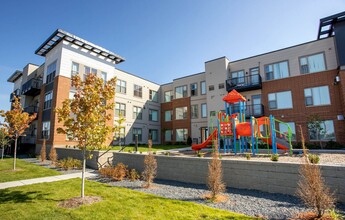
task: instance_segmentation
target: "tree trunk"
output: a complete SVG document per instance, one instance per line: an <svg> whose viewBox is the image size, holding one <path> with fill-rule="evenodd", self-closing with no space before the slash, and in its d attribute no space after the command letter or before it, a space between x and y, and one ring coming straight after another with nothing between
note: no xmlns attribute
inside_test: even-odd
<svg viewBox="0 0 345 220"><path fill-rule="evenodd" d="M4 147L3 145L2 150L2 156L1 157L3 161L4 151L5 145Z"/></svg>
<svg viewBox="0 0 345 220"><path fill-rule="evenodd" d="M18 139L16 136L15 141L14 151L13 166L13 170L17 169L16 168L16 161L17 147L17 139Z"/></svg>
<svg viewBox="0 0 345 220"><path fill-rule="evenodd" d="M81 193L81 197L84 198L85 194L84 196L85 182L85 178L86 162L86 147L85 145L82 151L83 153L82 152L83 156L83 161L82 174L82 178Z"/></svg>

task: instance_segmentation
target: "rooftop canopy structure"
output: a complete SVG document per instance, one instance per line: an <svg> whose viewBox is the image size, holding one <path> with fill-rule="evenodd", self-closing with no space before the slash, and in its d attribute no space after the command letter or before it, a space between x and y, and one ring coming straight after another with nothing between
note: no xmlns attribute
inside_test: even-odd
<svg viewBox="0 0 345 220"><path fill-rule="evenodd" d="M52 49L60 42L63 40L65 40L71 43L102 56L106 58L108 58L112 60L117 64L122 62L126 60L122 57L112 52L85 40L67 32L63 30L59 29L58 29L35 51L35 54L45 57L46 54Z"/></svg>

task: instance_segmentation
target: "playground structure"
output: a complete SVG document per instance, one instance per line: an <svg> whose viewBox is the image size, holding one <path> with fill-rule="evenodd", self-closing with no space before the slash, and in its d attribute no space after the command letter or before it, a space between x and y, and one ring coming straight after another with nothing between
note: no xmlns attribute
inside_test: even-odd
<svg viewBox="0 0 345 220"><path fill-rule="evenodd" d="M284 151L289 151L290 155L292 154L292 147L291 143L292 131L289 125L286 123L276 119L273 116L256 118L252 116L247 122L245 113L246 111L246 99L234 89L223 98L225 110L217 113L217 126L203 143L191 145L193 150L198 151L209 146L214 144L214 141L218 141L219 151L223 150L224 153L230 153L232 151L235 155L239 152L241 153L248 152L250 147L253 155L258 154L258 145L260 141L266 143L268 148L271 146L273 154L277 154L277 149L280 149ZM276 129L276 123L286 126L286 132L282 132Z"/></svg>

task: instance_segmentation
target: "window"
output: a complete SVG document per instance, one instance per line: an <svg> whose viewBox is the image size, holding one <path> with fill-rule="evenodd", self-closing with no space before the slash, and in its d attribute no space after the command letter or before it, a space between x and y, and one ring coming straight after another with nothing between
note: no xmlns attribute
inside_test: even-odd
<svg viewBox="0 0 345 220"><path fill-rule="evenodd" d="M134 83L134 96L142 98L142 86L136 85Z"/></svg>
<svg viewBox="0 0 345 220"><path fill-rule="evenodd" d="M44 121L42 124L42 134L41 138L49 139L50 135L50 121Z"/></svg>
<svg viewBox="0 0 345 220"><path fill-rule="evenodd" d="M254 67L256 68L251 68L250 71L250 75L251 83L254 84L258 84L259 82L260 77L259 74L259 67Z"/></svg>
<svg viewBox="0 0 345 220"><path fill-rule="evenodd" d="M287 140L288 129L288 125L291 128L292 134L291 140L296 140L296 138L295 123L293 122L289 122L285 123L279 123L279 130L281 134L281 135L277 136Z"/></svg>
<svg viewBox="0 0 345 220"><path fill-rule="evenodd" d="M136 137L138 137L138 142L141 142L142 140L142 129L140 128L133 128L132 133L132 138L133 142L136 142Z"/></svg>
<svg viewBox="0 0 345 220"><path fill-rule="evenodd" d="M195 105L191 105L191 118L194 119L198 118L198 105L197 104Z"/></svg>
<svg viewBox="0 0 345 220"><path fill-rule="evenodd" d="M225 87L224 83L220 83L218 86L219 89L224 89Z"/></svg>
<svg viewBox="0 0 345 220"><path fill-rule="evenodd" d="M164 92L164 102L168 102L172 101L173 97L173 92L171 91L168 91Z"/></svg>
<svg viewBox="0 0 345 220"><path fill-rule="evenodd" d="M334 127L333 120L326 120L321 122L318 127L317 125L313 123L309 123L308 125L309 133L309 139L312 140L317 140L328 141L332 140L335 141L335 132Z"/></svg>
<svg viewBox="0 0 345 220"><path fill-rule="evenodd" d="M107 73L102 71L101 74L101 78L103 79L104 85L106 84L107 80Z"/></svg>
<svg viewBox="0 0 345 220"><path fill-rule="evenodd" d="M97 69L91 68L87 66L84 66L84 82L88 74L92 73L93 74L97 74Z"/></svg>
<svg viewBox="0 0 345 220"><path fill-rule="evenodd" d="M142 118L142 109L141 107L133 106L133 119L137 119L141 120Z"/></svg>
<svg viewBox="0 0 345 220"><path fill-rule="evenodd" d="M206 118L207 116L207 107L206 103L202 103L204 104L201 104L201 116L202 118Z"/></svg>
<svg viewBox="0 0 345 220"><path fill-rule="evenodd" d="M126 94L126 81L120 80L118 79L116 83L116 92Z"/></svg>
<svg viewBox="0 0 345 220"><path fill-rule="evenodd" d="M55 78L56 70L56 61L54 62L47 67L47 71L46 84L48 84L52 82L53 82L54 78Z"/></svg>
<svg viewBox="0 0 345 220"><path fill-rule="evenodd" d="M209 87L209 91L213 91L214 89L214 85L210 85Z"/></svg>
<svg viewBox="0 0 345 220"><path fill-rule="evenodd" d="M52 99L53 93L51 92L49 92L45 94L44 104L44 108L42 109L50 109L52 106Z"/></svg>
<svg viewBox="0 0 345 220"><path fill-rule="evenodd" d="M73 62L72 61L71 76L78 75L79 73L79 63Z"/></svg>
<svg viewBox="0 0 345 220"><path fill-rule="evenodd" d="M115 103L115 116L124 116L122 117L126 116L126 104L120 103Z"/></svg>
<svg viewBox="0 0 345 220"><path fill-rule="evenodd" d="M188 129L176 129L176 141L186 141L188 136Z"/></svg>
<svg viewBox="0 0 345 220"><path fill-rule="evenodd" d="M171 121L172 119L172 110L167 110L169 111L165 111L165 122Z"/></svg>
<svg viewBox="0 0 345 220"><path fill-rule="evenodd" d="M198 87L197 89L198 84L196 83L194 83L190 85L191 89L191 96L197 96L198 92Z"/></svg>
<svg viewBox="0 0 345 220"><path fill-rule="evenodd" d="M149 121L152 121L157 122L158 120L158 111L157 110L149 109Z"/></svg>
<svg viewBox="0 0 345 220"><path fill-rule="evenodd" d="M269 108L270 110L279 109L286 109L293 108L292 101L291 91L285 91L283 92L274 93L270 93L268 94Z"/></svg>
<svg viewBox="0 0 345 220"><path fill-rule="evenodd" d="M158 130L154 129L149 129L149 133L150 137L153 142L157 142L158 140Z"/></svg>
<svg viewBox="0 0 345 220"><path fill-rule="evenodd" d="M300 59L300 66L301 74L311 73L318 72L326 70L324 56L323 52L318 54L302 57Z"/></svg>
<svg viewBox="0 0 345 220"><path fill-rule="evenodd" d="M157 91L151 90L149 92L149 99L154 102L158 102L158 95Z"/></svg>
<svg viewBox="0 0 345 220"><path fill-rule="evenodd" d="M166 142L171 141L172 141L172 130L165 130L165 140Z"/></svg>
<svg viewBox="0 0 345 220"><path fill-rule="evenodd" d="M284 61L282 62L266 65L265 66L265 72L266 80L280 79L283 78L289 77L288 62L289 61Z"/></svg>
<svg viewBox="0 0 345 220"><path fill-rule="evenodd" d="M187 87L185 84L184 86L176 87L175 90L175 97L176 99L181 98L187 97Z"/></svg>
<svg viewBox="0 0 345 220"><path fill-rule="evenodd" d="M178 107L180 108L175 108L175 118L176 120L187 119L187 107Z"/></svg>
<svg viewBox="0 0 345 220"><path fill-rule="evenodd" d="M74 95L77 93L73 91L70 91L69 94L69 98L70 100L74 99Z"/></svg>
<svg viewBox="0 0 345 220"><path fill-rule="evenodd" d="M330 99L329 90L328 86L320 86L322 87L317 87L304 89L305 102L306 106L310 106L329 105L330 103Z"/></svg>
<svg viewBox="0 0 345 220"><path fill-rule="evenodd" d="M232 84L236 85L239 84L243 84L245 81L244 74L244 70L239 70L241 71L237 71L231 72L231 80Z"/></svg>
<svg viewBox="0 0 345 220"><path fill-rule="evenodd" d="M116 131L115 136L115 140L119 142L119 143L123 143L124 140L123 140L125 137L125 127L120 127L119 130Z"/></svg>
<svg viewBox="0 0 345 220"><path fill-rule="evenodd" d="M206 93L206 82L204 81L202 82L200 82L201 87L200 85L201 89L201 95L207 94Z"/></svg>

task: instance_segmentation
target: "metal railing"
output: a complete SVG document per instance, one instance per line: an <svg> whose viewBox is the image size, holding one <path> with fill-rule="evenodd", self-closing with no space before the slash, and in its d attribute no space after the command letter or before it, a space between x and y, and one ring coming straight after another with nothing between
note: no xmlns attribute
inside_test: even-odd
<svg viewBox="0 0 345 220"><path fill-rule="evenodd" d="M35 95L39 93L42 85L42 79L34 78L32 78L22 85L22 89L21 93L24 95Z"/></svg>
<svg viewBox="0 0 345 220"><path fill-rule="evenodd" d="M245 91L262 88L262 79L260 75L261 74L253 74L255 75L251 75L240 77L228 79L226 81L226 90L229 92L234 89L235 89L240 92L241 91Z"/></svg>
<svg viewBox="0 0 345 220"><path fill-rule="evenodd" d="M252 116L257 117L264 116L264 108L263 104L253 104L251 105L246 105L246 109L245 111L246 117L250 117ZM239 111L239 106L237 106L235 105L232 109L233 113L238 113Z"/></svg>
<svg viewBox="0 0 345 220"><path fill-rule="evenodd" d="M37 113L38 113L38 107L36 106L26 106L28 107L24 107L24 112L26 112L30 114Z"/></svg>

